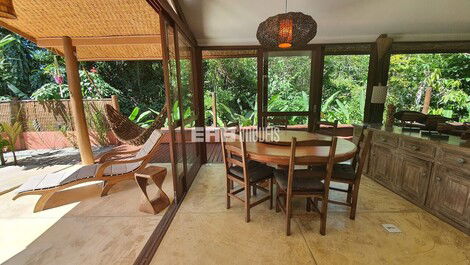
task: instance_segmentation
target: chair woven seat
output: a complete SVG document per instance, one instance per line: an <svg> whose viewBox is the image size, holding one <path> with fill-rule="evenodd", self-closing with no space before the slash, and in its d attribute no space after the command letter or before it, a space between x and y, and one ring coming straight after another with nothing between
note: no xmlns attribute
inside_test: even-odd
<svg viewBox="0 0 470 265"><path fill-rule="evenodd" d="M263 164L253 161L249 161L247 165L247 175L248 175L250 179L250 183L253 183L258 182L264 179L270 179L273 173L273 168ZM228 169L230 174L239 179L242 180L244 179L243 172L243 168L239 166L233 166Z"/></svg>
<svg viewBox="0 0 470 265"><path fill-rule="evenodd" d="M291 190L300 192L304 191L313 192L321 192L325 189L322 180L326 175L326 169L314 170L304 169L306 170L294 170L293 186ZM287 170L277 170L274 172L274 176L281 189L287 190L288 176Z"/></svg>
<svg viewBox="0 0 470 265"><path fill-rule="evenodd" d="M160 129L164 125L166 118L166 108L164 107L158 116L153 123L149 128L143 128L138 125L123 115L112 106L106 103L105 108L105 113L111 129L117 138L122 142L133 145L138 146L144 144L150 136L155 129Z"/></svg>

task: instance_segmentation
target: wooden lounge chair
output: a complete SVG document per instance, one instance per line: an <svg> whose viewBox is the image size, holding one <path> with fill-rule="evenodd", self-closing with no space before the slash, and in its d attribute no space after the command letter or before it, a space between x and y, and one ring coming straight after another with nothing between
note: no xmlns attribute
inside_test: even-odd
<svg viewBox="0 0 470 265"><path fill-rule="evenodd" d="M14 200L20 197L28 195L42 195L34 207L34 213L43 210L48 200L57 192L84 182L103 181L103 186L101 196L105 196L114 185L121 181L126 180L133 179L134 173L145 167L153 157L157 150L163 138L160 130L155 130L142 147L138 150L123 152L111 152L102 156L97 164L83 166L78 169L68 170L64 170L59 172L36 176L30 178L21 186L16 191L17 193L13 199ZM119 155L130 155L130 157L114 159Z"/></svg>

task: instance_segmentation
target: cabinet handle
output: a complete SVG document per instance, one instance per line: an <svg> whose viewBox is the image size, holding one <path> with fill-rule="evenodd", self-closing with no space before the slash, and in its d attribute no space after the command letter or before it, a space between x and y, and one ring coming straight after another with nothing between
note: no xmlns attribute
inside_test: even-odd
<svg viewBox="0 0 470 265"><path fill-rule="evenodd" d="M438 176L437 175L436 180L440 182L442 180L441 177Z"/></svg>
<svg viewBox="0 0 470 265"><path fill-rule="evenodd" d="M464 158L458 158L457 161L457 163L461 164L461 165L465 163L466 162Z"/></svg>

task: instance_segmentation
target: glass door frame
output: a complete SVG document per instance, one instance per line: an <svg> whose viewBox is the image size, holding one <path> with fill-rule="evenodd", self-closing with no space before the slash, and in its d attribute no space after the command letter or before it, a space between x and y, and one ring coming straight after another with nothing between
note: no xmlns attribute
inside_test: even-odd
<svg viewBox="0 0 470 265"><path fill-rule="evenodd" d="M315 123L320 119L321 99L323 76L324 48L320 45L306 45L308 46L285 49L259 49L258 52L258 127L263 128L267 126L267 117L292 116L304 116L308 117L308 131L313 131ZM278 112L268 111L268 66L268 53L273 51L311 51L311 57L310 81L309 98L309 109L306 111L294 111Z"/></svg>
<svg viewBox="0 0 470 265"><path fill-rule="evenodd" d="M182 89L181 72L178 35L186 38L182 30L180 30L177 24L171 19L160 13L160 27L161 37L165 93L166 97L165 105L167 109L168 126L170 138L170 156L175 197L176 203L180 202L189 188L201 165L201 159L198 159L194 166L188 172L187 163L186 144L182 100L181 87ZM191 58L190 66L192 67L190 78L192 84L191 88L194 96L191 102L196 112L194 116L199 118L196 95L199 95L197 79L197 69L193 69L196 64L196 50L193 44L187 38L185 43L190 46ZM176 76L176 86L177 94L175 100L178 104L179 120L173 120L173 110L172 93L171 72L170 66L171 60L175 60ZM178 155L182 155L183 172L178 172L178 168L177 164L181 163L178 159ZM175 58L170 58L170 44L174 45ZM199 158L201 157L202 148L199 143L196 151ZM172 29L174 33L173 36L169 36L167 27ZM177 142L179 136L181 138L179 143ZM181 149L176 146L181 144ZM167 38L173 38L172 40Z"/></svg>

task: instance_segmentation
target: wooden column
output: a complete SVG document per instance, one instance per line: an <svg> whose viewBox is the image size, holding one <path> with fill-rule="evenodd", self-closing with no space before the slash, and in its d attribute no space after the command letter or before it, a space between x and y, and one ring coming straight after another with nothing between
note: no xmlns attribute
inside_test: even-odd
<svg viewBox="0 0 470 265"><path fill-rule="evenodd" d="M70 37L64 37L62 38L64 49L64 54L66 66L67 78L70 95L71 109L74 122L75 132L77 137L77 141L83 165L89 165L94 163L93 155L86 121L84 108L81 90L78 63L75 51L75 47L72 46L72 41Z"/></svg>
<svg viewBox="0 0 470 265"><path fill-rule="evenodd" d="M315 125L320 120L322 89L323 84L324 62L324 48L320 45L312 45L311 64L311 73L310 88L309 107L308 130L311 132L316 130Z"/></svg>
<svg viewBox="0 0 470 265"><path fill-rule="evenodd" d="M204 129L203 132L204 142L200 142L200 149L201 165L207 162L206 144L205 139L206 134L205 129L205 120L204 97L204 85L203 87L204 82L203 71L202 50L199 46L194 49L193 71L194 75L195 93L196 97L195 98L195 106L197 109L197 117L196 126Z"/></svg>
<svg viewBox="0 0 470 265"><path fill-rule="evenodd" d="M374 86L381 85L386 86L388 81L388 74L390 61L392 40L391 38L388 38L386 34L382 34L371 46L371 50L367 85L365 105L364 114L364 122L371 123L382 123L383 117L384 108L384 104L371 104L372 91Z"/></svg>
<svg viewBox="0 0 470 265"><path fill-rule="evenodd" d="M258 128L262 128L263 126L263 106L264 84L263 86L264 78L263 74L264 66L263 51L260 47L258 50L257 48L257 117L258 121L257 124Z"/></svg>

